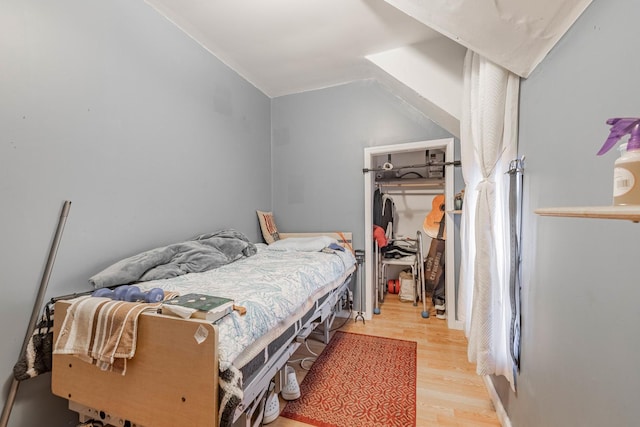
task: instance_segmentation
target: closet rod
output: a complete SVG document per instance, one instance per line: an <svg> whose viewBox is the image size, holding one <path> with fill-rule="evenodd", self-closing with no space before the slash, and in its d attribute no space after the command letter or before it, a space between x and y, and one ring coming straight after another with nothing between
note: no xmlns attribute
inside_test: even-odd
<svg viewBox="0 0 640 427"><path fill-rule="evenodd" d="M392 192L390 191L385 191L384 194L388 195L392 195L413 196L421 196L436 195L445 194L441 191L433 190L434 191L416 192L408 193L401 191Z"/></svg>
<svg viewBox="0 0 640 427"><path fill-rule="evenodd" d="M432 183L426 181L426 179L421 182L397 182L403 179L399 179L393 182L382 182L378 181L375 185L381 187L423 187L444 188L444 180L439 180Z"/></svg>
<svg viewBox="0 0 640 427"><path fill-rule="evenodd" d="M456 166L461 166L461 161L457 160L449 162L431 162L424 164L414 165L410 165L392 168L398 170L414 168L418 168L432 166L447 166L451 165ZM371 172L386 171L391 169L384 168L377 168L371 169L367 168L363 168L363 173Z"/></svg>
<svg viewBox="0 0 640 427"><path fill-rule="evenodd" d="M398 188L402 187L407 188L432 189L444 190L445 184L444 180L438 180L430 182L425 180L418 180L411 182L398 182L402 179L394 181L386 182L379 182L379 181L375 183L376 187L380 188L385 187L394 187Z"/></svg>

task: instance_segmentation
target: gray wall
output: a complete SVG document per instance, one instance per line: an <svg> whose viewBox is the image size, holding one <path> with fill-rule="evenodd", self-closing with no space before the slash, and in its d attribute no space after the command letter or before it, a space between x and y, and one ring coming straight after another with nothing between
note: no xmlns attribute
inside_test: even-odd
<svg viewBox="0 0 640 427"><path fill-rule="evenodd" d="M640 320L637 246L640 239L640 225L628 221L539 217L532 212L538 207L611 205L612 199L613 163L618 153L612 152L603 157L595 156L610 131L604 120L611 117L640 116L640 60L635 53L640 36L637 18L640 14L640 2L633 0L596 0L530 77L521 83L519 153L526 156L523 270L522 367L515 396L501 378L494 379L513 426L636 426L640 417L640 371L638 364L640 348Z"/></svg>
<svg viewBox="0 0 640 427"><path fill-rule="evenodd" d="M279 230L290 232L340 230L352 231L355 247L364 247L364 148L385 145L451 137L449 133L430 120L375 81L360 81L335 87L276 98L272 100L273 156L272 187L274 216Z"/></svg>
<svg viewBox="0 0 640 427"><path fill-rule="evenodd" d="M5 0L0 3L0 235L0 274L3 296L0 305L1 379L4 402L13 365L20 349L63 201L73 202L49 285L48 297L88 289L87 278L119 258L148 249L226 227L234 227L257 241L259 229L254 209L270 206L270 100L141 1L64 0L53 2L33 0ZM75 425L64 400L53 397L49 391L49 374L21 383L10 426Z"/></svg>
<svg viewBox="0 0 640 427"><path fill-rule="evenodd" d="M141 2L128 2L5 0L0 5L0 190L2 196L0 274L4 296L0 311L2 351L0 358L4 396L28 320L62 203L67 198L73 203L49 287L48 297L87 289L87 277L114 261L138 251L225 227L233 227L259 240L255 209L273 209L281 231L354 230L356 246L363 245L363 148L451 136L376 82L362 82L270 100ZM517 395L499 378L493 379L514 426L634 425L639 418L640 378L637 367L640 339L634 328L640 323L634 249L640 235L640 225L620 221L537 217L533 212L536 207L611 204L613 152L600 159L594 155L608 134L607 117L638 115L640 60L633 54L640 32L636 24L640 3L630 0L596 0L521 88L520 119L520 154L526 155L523 281L523 355ZM22 383L10 426L75 425L64 400L50 396L48 374Z"/></svg>

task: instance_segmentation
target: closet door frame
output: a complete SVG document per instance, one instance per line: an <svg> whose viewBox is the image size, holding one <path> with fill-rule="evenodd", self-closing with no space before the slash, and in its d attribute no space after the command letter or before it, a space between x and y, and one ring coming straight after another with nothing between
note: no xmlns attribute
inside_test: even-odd
<svg viewBox="0 0 640 427"><path fill-rule="evenodd" d="M452 217L454 193L454 165L448 165L446 170L445 189L444 187L446 213L444 217L447 234L447 240L452 244L447 244L445 250L445 284L447 316L447 324L450 329L463 329L463 323L457 319L457 295L455 283L455 272L454 245L457 238L454 222ZM374 173L366 172L364 176L365 249L365 287L366 305L365 318L371 319L373 313L375 293L374 284L374 262L372 229L373 225L373 193L375 189ZM454 138L446 138L444 139L430 140L364 148L364 168L368 170L375 168L374 159L379 156L390 154L438 149L445 150L445 162L454 162Z"/></svg>

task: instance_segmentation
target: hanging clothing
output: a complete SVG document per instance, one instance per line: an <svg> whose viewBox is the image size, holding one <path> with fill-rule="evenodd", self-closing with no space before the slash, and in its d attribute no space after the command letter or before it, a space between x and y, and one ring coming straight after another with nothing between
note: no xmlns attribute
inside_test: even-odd
<svg viewBox="0 0 640 427"><path fill-rule="evenodd" d="M395 218L396 214L395 205L392 197L386 194L382 194L382 221L385 225L384 227L387 239L394 239L394 227L396 223Z"/></svg>
<svg viewBox="0 0 640 427"><path fill-rule="evenodd" d="M373 197L373 224L382 227L382 194L380 189L375 189Z"/></svg>
<svg viewBox="0 0 640 427"><path fill-rule="evenodd" d="M395 211L395 206L392 197L381 192L380 189L376 189L374 193L373 204L373 224L378 226L385 230L385 234L388 240L393 237L393 231Z"/></svg>
<svg viewBox="0 0 640 427"><path fill-rule="evenodd" d="M383 248L384 247L388 244L388 240L386 237L384 230L379 226L374 224L373 229L373 237L379 248Z"/></svg>

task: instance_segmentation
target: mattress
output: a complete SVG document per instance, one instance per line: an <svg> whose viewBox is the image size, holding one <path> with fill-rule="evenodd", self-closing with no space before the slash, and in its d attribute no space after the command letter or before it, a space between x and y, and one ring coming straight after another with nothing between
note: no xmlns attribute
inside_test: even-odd
<svg viewBox="0 0 640 427"><path fill-rule="evenodd" d="M293 330L291 326L314 308L316 301L340 286L355 269L355 259L350 251L316 252L274 250L263 244L257 244L258 251L255 255L203 273L192 273L168 279L140 283L142 290L157 287L182 294L193 293L202 293L235 299L235 304L246 308L246 315L235 312L217 321L219 332L219 367L222 372L233 365L239 369L259 356L269 345L280 337L285 337Z"/></svg>

